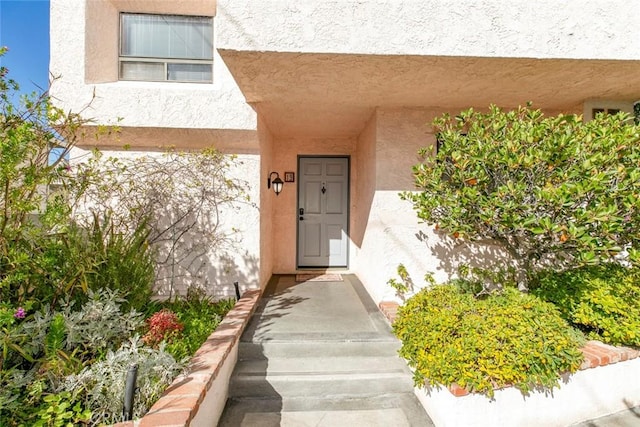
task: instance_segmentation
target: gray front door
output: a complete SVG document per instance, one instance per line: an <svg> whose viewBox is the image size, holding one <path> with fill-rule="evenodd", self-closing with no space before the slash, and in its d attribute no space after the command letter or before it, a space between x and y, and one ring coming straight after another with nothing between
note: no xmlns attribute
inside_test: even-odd
<svg viewBox="0 0 640 427"><path fill-rule="evenodd" d="M298 204L298 267L347 267L348 259L348 237L349 159L345 157L299 157Z"/></svg>

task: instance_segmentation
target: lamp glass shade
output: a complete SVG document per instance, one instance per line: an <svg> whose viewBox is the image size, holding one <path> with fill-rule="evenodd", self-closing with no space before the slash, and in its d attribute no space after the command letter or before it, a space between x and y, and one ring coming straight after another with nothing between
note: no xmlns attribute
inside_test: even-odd
<svg viewBox="0 0 640 427"><path fill-rule="evenodd" d="M275 193L277 196L282 191L283 185L283 181L278 177L277 177L272 181L272 185Z"/></svg>

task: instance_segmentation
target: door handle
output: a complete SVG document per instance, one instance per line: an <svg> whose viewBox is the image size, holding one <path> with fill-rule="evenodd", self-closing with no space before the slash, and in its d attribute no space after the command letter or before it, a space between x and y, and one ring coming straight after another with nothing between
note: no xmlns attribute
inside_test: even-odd
<svg viewBox="0 0 640 427"><path fill-rule="evenodd" d="M299 220L304 220L303 216L304 214L304 208L300 208L299 211Z"/></svg>

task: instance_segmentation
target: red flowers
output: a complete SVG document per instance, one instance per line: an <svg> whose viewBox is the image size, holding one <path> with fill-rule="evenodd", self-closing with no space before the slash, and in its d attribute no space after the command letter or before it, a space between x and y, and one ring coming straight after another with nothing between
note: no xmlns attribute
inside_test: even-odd
<svg viewBox="0 0 640 427"><path fill-rule="evenodd" d="M166 309L162 309L154 314L149 318L147 320L149 330L148 331L143 338L143 340L147 345L154 346L163 341L167 341L176 336L183 330L184 326L179 321L176 314L170 310Z"/></svg>

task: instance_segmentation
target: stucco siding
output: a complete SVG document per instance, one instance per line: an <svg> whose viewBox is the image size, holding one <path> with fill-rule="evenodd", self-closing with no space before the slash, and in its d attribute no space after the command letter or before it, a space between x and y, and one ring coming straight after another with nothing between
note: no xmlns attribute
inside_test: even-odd
<svg viewBox="0 0 640 427"><path fill-rule="evenodd" d="M57 103L67 109L82 113L84 117L93 119L99 124L116 124L133 127L203 128L256 130L256 113L246 102L225 64L214 49L214 55L213 84L158 82L117 81L118 67L119 11L141 11L140 4L134 8L129 2L117 1L103 1L51 0L51 55L50 70L53 75L58 77L51 89ZM174 2L167 12L191 14L193 1ZM218 31L216 18L214 18L214 48ZM210 17L215 14L215 2L207 2L214 7L208 9ZM147 12L162 11L152 7ZM196 11L207 11L201 7Z"/></svg>
<svg viewBox="0 0 640 427"><path fill-rule="evenodd" d="M375 137L374 141L375 153L373 157L375 174L371 179L374 185L374 195L368 199L368 215L365 232L358 253L357 272L375 301L394 299L395 293L387 284L388 279L396 276L397 267L401 263L405 265L417 284L421 283L421 278L427 272L437 273L441 269L437 255L426 244L441 240L426 225L418 223L418 219L409 202L401 200L399 192L413 189L412 166L419 162L418 149L433 145L435 138L432 133L430 122L437 112L431 110L402 108L392 109L379 108L375 116ZM442 280L448 276L441 272L438 277Z"/></svg>
<svg viewBox="0 0 640 427"><path fill-rule="evenodd" d="M376 157L377 166L376 185L376 190L414 190L414 183L411 168L422 160L417 153L421 147L433 147L435 142L431 122L436 115L435 111L415 108L383 109L378 109Z"/></svg>
<svg viewBox="0 0 640 427"><path fill-rule="evenodd" d="M261 288L265 288L273 272L274 254L274 249L280 244L273 230L272 226L274 205L275 201L273 191L266 188L266 178L272 170L273 156L273 138L269 130L264 121L259 119L258 122L258 135L260 147L260 160L259 175L257 181L253 183L260 195L260 225L259 229L260 247L260 262L259 283Z"/></svg>
<svg viewBox="0 0 640 427"><path fill-rule="evenodd" d="M432 55L484 57L574 58L607 59L640 59L640 46L632 29L640 27L640 14L636 13L638 3L633 0L558 2L554 0L514 0L507 2L500 0L411 0L407 1L387 0L358 1L354 0L278 0L258 2L251 0L219 0L218 13L221 18L220 47L233 50L332 53L355 53L385 55Z"/></svg>
<svg viewBox="0 0 640 427"><path fill-rule="evenodd" d="M203 289L210 295L216 298L231 297L235 295L234 282L238 282L241 291L259 286L260 274L260 234L259 189L255 184L259 178L260 156L255 154L240 154L228 171L227 177L237 182L246 184L246 194L249 200L241 200L232 204L221 204L217 213L219 224L215 232L219 236L226 236L225 241L203 250L195 248L201 241L182 236L178 241L187 254L193 248L193 254L172 266L170 258L158 266L155 294L162 297L179 294L184 295L190 286ZM102 158L134 159L144 156L149 156L162 159L162 151L140 151L102 150ZM75 147L71 152L70 160L72 171L81 162L86 161L90 156L90 151ZM90 211L92 205L80 205L77 215ZM155 212L160 223L172 212Z"/></svg>
<svg viewBox="0 0 640 427"><path fill-rule="evenodd" d="M352 216L352 225L350 238L358 249L362 246L363 237L367 228L370 210L375 191L376 177L376 125L377 115L374 111L370 118L362 133L358 136L356 149L357 161L352 167L356 182L354 198L355 210Z"/></svg>

